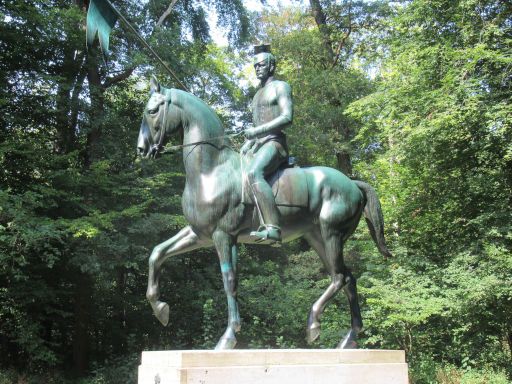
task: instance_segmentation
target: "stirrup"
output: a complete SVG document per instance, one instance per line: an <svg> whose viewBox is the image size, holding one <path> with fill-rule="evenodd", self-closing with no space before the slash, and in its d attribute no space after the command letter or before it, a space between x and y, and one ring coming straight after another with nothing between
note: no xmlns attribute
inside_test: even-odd
<svg viewBox="0 0 512 384"><path fill-rule="evenodd" d="M268 244L276 246L280 246L281 242L281 231L279 227L274 225L268 225L263 225L259 227L257 231L252 231L249 235L255 237L259 238L255 241L258 243Z"/></svg>

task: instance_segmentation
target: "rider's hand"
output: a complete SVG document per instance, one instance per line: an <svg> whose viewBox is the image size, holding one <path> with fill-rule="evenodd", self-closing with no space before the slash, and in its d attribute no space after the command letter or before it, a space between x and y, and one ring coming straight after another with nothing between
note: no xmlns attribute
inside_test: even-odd
<svg viewBox="0 0 512 384"><path fill-rule="evenodd" d="M255 139L257 140L254 140L254 144L251 148L251 150L253 154L257 152L259 148L263 145L263 140L259 139Z"/></svg>
<svg viewBox="0 0 512 384"><path fill-rule="evenodd" d="M255 142L254 140L247 140L244 144L241 149L241 154L244 155L252 148Z"/></svg>
<svg viewBox="0 0 512 384"><path fill-rule="evenodd" d="M254 128L249 128L244 131L244 134L246 138L250 140L255 138L255 137L257 133L256 129L253 127Z"/></svg>

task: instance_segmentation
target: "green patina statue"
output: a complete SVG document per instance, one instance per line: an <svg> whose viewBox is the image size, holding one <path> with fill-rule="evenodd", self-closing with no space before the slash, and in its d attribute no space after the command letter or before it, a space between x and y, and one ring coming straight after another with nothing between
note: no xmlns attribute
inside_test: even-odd
<svg viewBox="0 0 512 384"><path fill-rule="evenodd" d="M235 333L241 328L237 297L237 243L256 244L262 240L284 242L303 237L319 255L331 280L330 285L312 306L307 321L307 340L311 342L320 335L320 318L329 300L342 288L348 299L351 315L351 328L339 343L338 348L355 348L358 334L362 328L355 278L344 263L343 250L344 243L357 228L360 218L364 213L372 238L383 256L390 256L384 239L382 210L374 189L364 182L352 180L337 170L325 167L291 168L281 165L287 157L286 144L282 130L292 122L292 105L290 88L287 84L273 79L274 59L267 51L256 55L256 70L262 84L253 101L255 127L245 131L248 138L241 154L232 148L230 140L224 135L224 127L214 111L198 98L181 90L164 88L153 78L151 82L151 93L144 112L137 145L139 154L144 158L153 157L165 151L165 145L171 134L180 133L184 136L182 147L186 178L182 201L183 213L189 224L174 236L155 247L149 259L147 297L156 316L162 324L167 325L169 320L169 305L160 300L159 282L162 266L167 258L203 247L216 247L228 305L228 325L215 349L233 349L236 343ZM251 232L263 219L265 226L255 233ZM248 180L252 188L246 188Z"/></svg>
<svg viewBox="0 0 512 384"><path fill-rule="evenodd" d="M260 229L250 234L265 242L281 242L281 231L279 225L279 214L271 187L265 179L273 173L282 164L288 160L288 153L284 129L291 125L293 117L293 109L291 88L287 83L274 78L276 63L275 57L270 52L269 45L261 45L255 47L254 65L257 77L260 82L260 88L255 95L252 103L253 119L255 127L245 130L247 140L240 152L248 158L248 164L245 170L246 176L246 182L251 192L260 217Z"/></svg>

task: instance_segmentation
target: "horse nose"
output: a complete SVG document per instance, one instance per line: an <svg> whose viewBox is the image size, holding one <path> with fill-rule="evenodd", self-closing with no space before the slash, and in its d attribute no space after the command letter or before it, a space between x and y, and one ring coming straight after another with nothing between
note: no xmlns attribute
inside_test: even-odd
<svg viewBox="0 0 512 384"><path fill-rule="evenodd" d="M137 152L139 156L145 156L147 153L149 149L149 146L145 137L142 130L140 131L137 143Z"/></svg>
<svg viewBox="0 0 512 384"><path fill-rule="evenodd" d="M137 143L137 154L140 156L144 156L147 154L149 147L146 143L145 140L141 140L139 139Z"/></svg>

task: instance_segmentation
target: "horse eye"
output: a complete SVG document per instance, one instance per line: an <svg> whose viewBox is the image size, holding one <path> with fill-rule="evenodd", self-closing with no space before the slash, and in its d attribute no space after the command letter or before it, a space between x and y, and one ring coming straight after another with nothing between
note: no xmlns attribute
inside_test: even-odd
<svg viewBox="0 0 512 384"><path fill-rule="evenodd" d="M156 108L148 109L148 113L151 114L156 114L158 112L159 108L158 107L154 107Z"/></svg>

